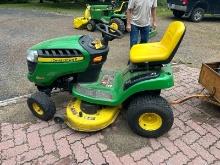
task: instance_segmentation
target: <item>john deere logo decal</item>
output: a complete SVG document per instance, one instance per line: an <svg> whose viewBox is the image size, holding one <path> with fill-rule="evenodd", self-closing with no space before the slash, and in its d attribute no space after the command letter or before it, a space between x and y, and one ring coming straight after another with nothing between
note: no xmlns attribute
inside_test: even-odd
<svg viewBox="0 0 220 165"><path fill-rule="evenodd" d="M73 57L67 58L44 58L40 57L38 58L38 62L44 62L46 63L49 62L47 63L52 62L56 63L71 62L81 61L85 58L81 56L77 57Z"/></svg>

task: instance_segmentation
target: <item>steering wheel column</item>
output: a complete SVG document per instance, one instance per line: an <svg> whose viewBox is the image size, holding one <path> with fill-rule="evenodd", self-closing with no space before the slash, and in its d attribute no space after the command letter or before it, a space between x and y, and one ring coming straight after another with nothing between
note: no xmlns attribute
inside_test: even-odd
<svg viewBox="0 0 220 165"><path fill-rule="evenodd" d="M104 45L108 45L108 42L113 40L115 39L119 39L123 37L123 35L121 31L117 30L110 26L105 24L98 24L96 25L97 31L98 29L101 33L102 31L102 44Z"/></svg>

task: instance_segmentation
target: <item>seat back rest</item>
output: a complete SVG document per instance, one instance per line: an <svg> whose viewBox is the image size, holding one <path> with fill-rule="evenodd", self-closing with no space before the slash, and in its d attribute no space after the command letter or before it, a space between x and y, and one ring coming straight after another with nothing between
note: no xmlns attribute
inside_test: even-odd
<svg viewBox="0 0 220 165"><path fill-rule="evenodd" d="M122 14L123 13L127 10L128 4L128 2L122 2L121 6L120 6L118 10L117 8L114 12L118 14Z"/></svg>
<svg viewBox="0 0 220 165"><path fill-rule="evenodd" d="M86 19L91 19L90 10L91 6L88 5L86 9L85 8L84 17Z"/></svg>
<svg viewBox="0 0 220 165"><path fill-rule="evenodd" d="M171 22L167 29L163 37L160 42L163 46L167 48L168 52L172 52L171 53L166 60L158 62L161 64L166 64L170 62L173 58L183 38L185 34L186 29L184 24L183 23L179 21Z"/></svg>

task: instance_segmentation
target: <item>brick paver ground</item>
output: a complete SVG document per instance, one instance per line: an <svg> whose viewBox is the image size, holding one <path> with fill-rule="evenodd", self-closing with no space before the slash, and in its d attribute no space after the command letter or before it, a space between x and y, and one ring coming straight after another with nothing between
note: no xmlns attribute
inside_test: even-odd
<svg viewBox="0 0 220 165"><path fill-rule="evenodd" d="M39 121L35 124L31 123L18 124L6 123L1 123L0 128L1 132L0 141L0 164L4 165L23 164L52 164L63 165L68 164L91 165L102 165L106 164L113 165L131 165L135 164L139 165L158 164L178 165L183 164L195 165L210 164L220 164L220 123L218 107L213 106L210 104L202 102L199 100L194 99L181 104L172 106L175 116L174 124L171 130L165 135L156 139L149 139L149 144L123 155L119 155L115 153L105 144L101 141L104 137L102 131L97 133L84 133L76 132L68 128L64 125L58 125L51 121L47 122ZM174 67L175 75L175 87L169 90L163 91L162 95L170 101L195 93L203 89L198 83L199 69L187 67L183 65L179 65Z"/></svg>

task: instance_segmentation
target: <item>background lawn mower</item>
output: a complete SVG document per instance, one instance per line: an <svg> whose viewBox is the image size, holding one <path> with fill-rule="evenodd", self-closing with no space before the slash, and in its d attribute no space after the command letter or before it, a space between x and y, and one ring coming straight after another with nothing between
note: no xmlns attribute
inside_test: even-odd
<svg viewBox="0 0 220 165"><path fill-rule="evenodd" d="M114 2L112 5L87 5L87 7L84 13L84 17L78 17L74 19L73 20L73 24L74 28L82 28L86 27L88 31L94 31L96 28L96 23L101 23L108 24L115 28L117 30L121 30L119 31L124 32L125 30L126 17L125 13L127 9L128 2L122 2L119 8L116 8L116 6Z"/></svg>
<svg viewBox="0 0 220 165"><path fill-rule="evenodd" d="M82 29L86 27L87 30L89 31L93 31L96 29L96 25L97 23L101 23L110 25L113 29L118 30L119 30L123 33L125 32L126 22L126 15L125 13L127 9L128 3L129 2L125 1L121 3L114 3L114 1L112 5L87 5L87 7L84 13L84 16L82 17L78 17L73 19L73 27L77 29ZM150 30L149 37L150 38L154 37L157 34L156 29L151 28ZM120 5L118 8L116 4L121 4Z"/></svg>
<svg viewBox="0 0 220 165"><path fill-rule="evenodd" d="M118 71L102 70L102 67L107 58L109 49L108 42L122 37L122 33L105 24L98 24L97 29L102 32L102 39L94 39L91 35L69 36L48 40L31 47L28 52L27 59L29 72L28 79L36 85L39 91L31 95L27 102L32 113L37 117L46 121L53 118L58 122L63 121L70 127L75 130L88 132L101 130L115 121L121 109L126 109L127 120L130 127L133 131L142 136L149 137L159 137L168 131L172 126L174 119L172 110L166 100L160 96L161 89L172 87L174 85L172 69L169 64L176 52L180 44L185 32L185 25L181 22L177 21L170 24L168 28L160 42L133 45L130 51L130 58L131 64L125 69ZM66 109L65 115L62 117L55 116L56 108L54 103L50 97L51 91L55 88L60 88L70 92L75 99L69 102Z"/></svg>

